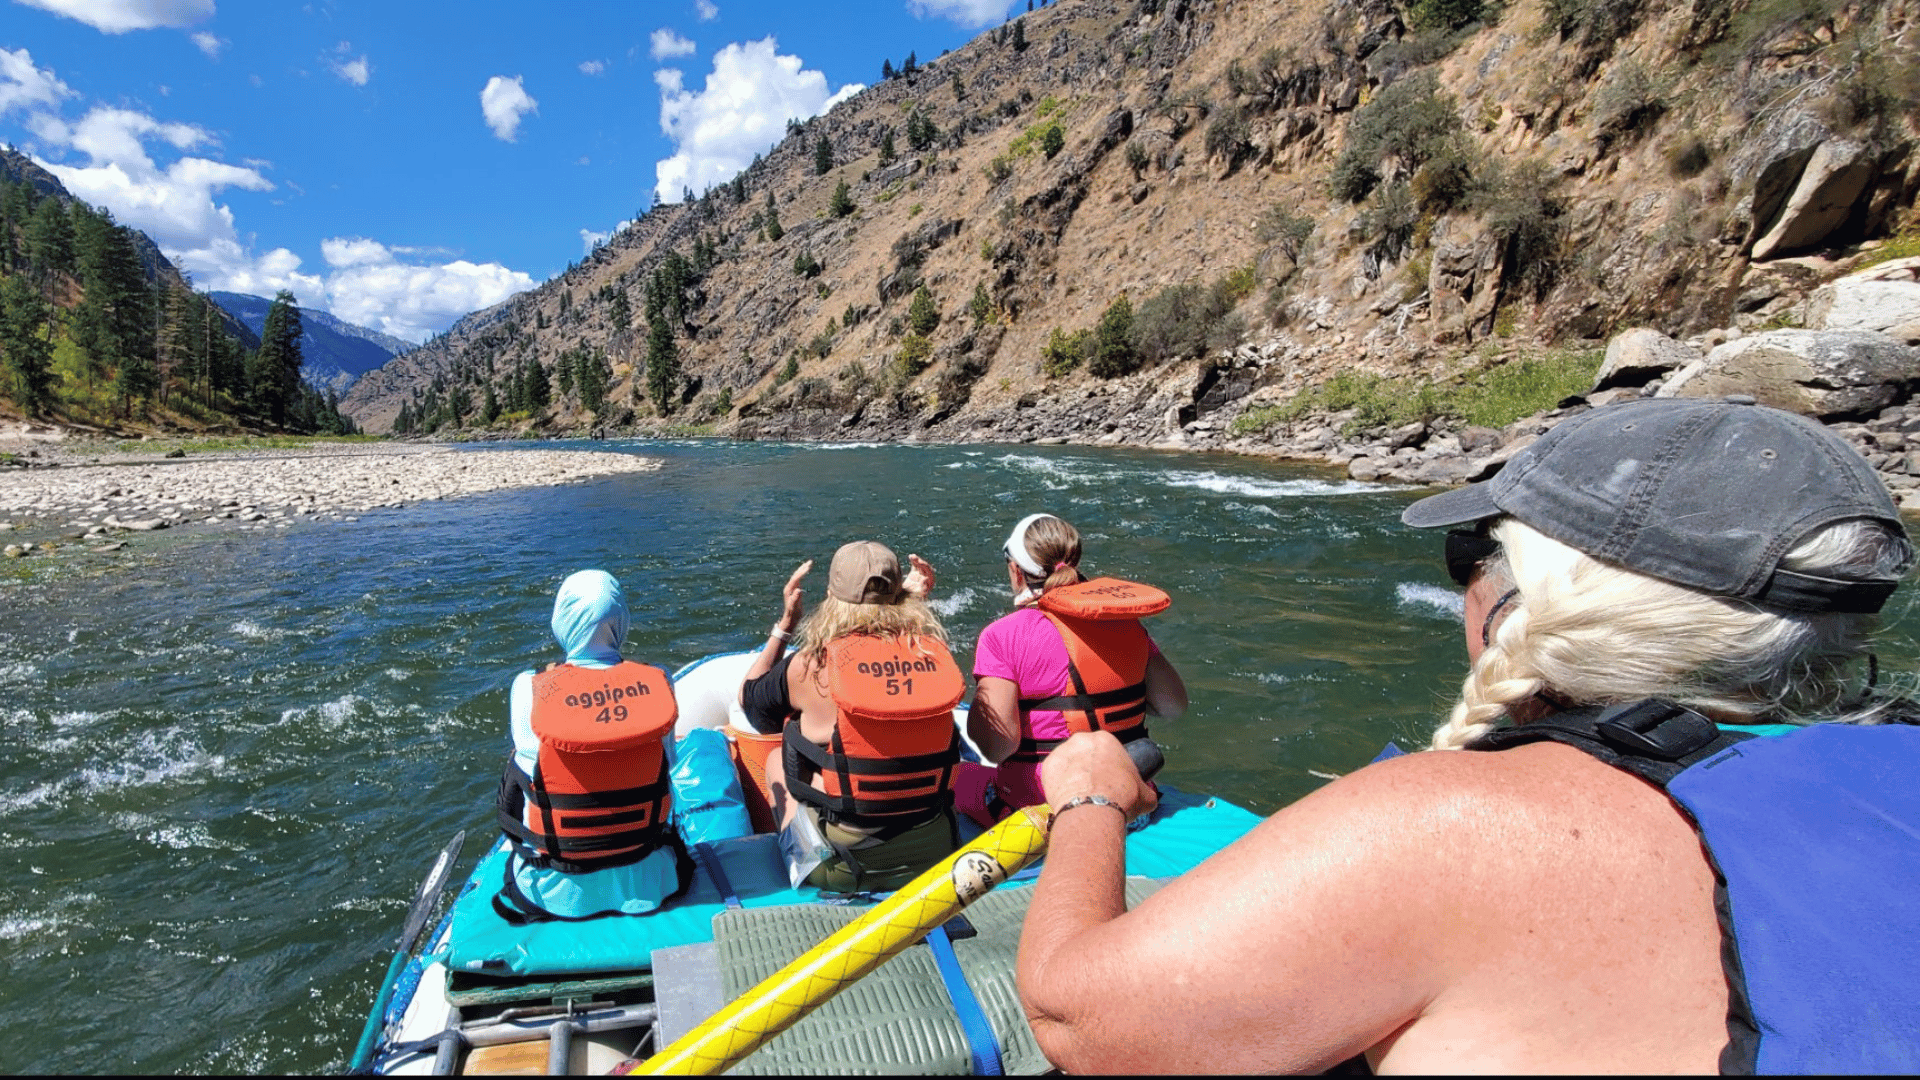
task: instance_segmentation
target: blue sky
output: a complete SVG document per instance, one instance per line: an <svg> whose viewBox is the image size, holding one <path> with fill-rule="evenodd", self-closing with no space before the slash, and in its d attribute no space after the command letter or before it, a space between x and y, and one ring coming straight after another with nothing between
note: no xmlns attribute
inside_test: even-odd
<svg viewBox="0 0 1920 1080"><path fill-rule="evenodd" d="M0 0L0 137L50 168L76 193L153 236L202 288L266 294L290 287L304 304L414 341L553 275L651 202L656 187L671 201L730 176L783 134L787 117L812 115L879 77L882 59L932 58L1026 7L1025 0L581 0L539 3L498 0Z"/></svg>

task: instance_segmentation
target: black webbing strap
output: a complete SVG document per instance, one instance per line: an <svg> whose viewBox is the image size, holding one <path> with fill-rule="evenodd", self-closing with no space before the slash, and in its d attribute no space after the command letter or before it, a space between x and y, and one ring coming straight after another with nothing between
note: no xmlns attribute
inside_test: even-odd
<svg viewBox="0 0 1920 1080"><path fill-rule="evenodd" d="M866 828L892 827L909 818L916 825L952 805L953 776L959 760L959 737L956 729L946 750L903 758L851 758L844 753L844 744L837 723L830 748L825 750L802 735L798 724L788 724L783 739L783 766L789 792L796 798L818 809L826 822ZM859 791L909 790L933 782L934 789L921 798L874 799L857 796L852 777L863 777ZM803 777L802 763L811 766L814 774L834 773L839 780L842 794L833 796ZM907 774L930 772L939 769L939 778L912 777ZM900 780L874 779L892 776L901 776Z"/></svg>
<svg viewBox="0 0 1920 1080"><path fill-rule="evenodd" d="M522 858L534 865L576 874L639 861L661 845L663 835L672 835L662 809L671 781L664 774L656 783L614 792L577 795L547 793L538 777L529 777L512 756L505 767L496 806L499 827L521 850ZM612 827L645 819L646 825L591 836L559 835L555 822L569 829ZM556 814L554 808L591 808L595 806L617 808L604 813ZM524 811L529 798L537 809L538 829L525 825ZM594 858L598 854L626 848L635 849L610 858Z"/></svg>
<svg viewBox="0 0 1920 1080"><path fill-rule="evenodd" d="M1064 743L1064 739L1039 739L1024 735L1015 750L1004 759L1005 761L1035 763L1043 761L1045 757ZM1111 732L1123 745L1150 736L1145 724L1141 724Z"/></svg>
<svg viewBox="0 0 1920 1080"><path fill-rule="evenodd" d="M1679 704L1655 698L1629 703L1569 710L1530 723L1494 730L1465 748L1476 751L1496 751L1546 740L1571 746L1664 790L1682 770L1754 735L1721 731L1711 720Z"/></svg>
<svg viewBox="0 0 1920 1080"><path fill-rule="evenodd" d="M1019 700L1019 707L1024 710L1040 709L1062 711L1090 711L1138 701L1144 702L1147 685L1143 682L1095 694L1080 693L1042 698L1023 698ZM1070 676L1077 674L1070 663ZM1080 680L1076 677L1075 682L1081 685Z"/></svg>

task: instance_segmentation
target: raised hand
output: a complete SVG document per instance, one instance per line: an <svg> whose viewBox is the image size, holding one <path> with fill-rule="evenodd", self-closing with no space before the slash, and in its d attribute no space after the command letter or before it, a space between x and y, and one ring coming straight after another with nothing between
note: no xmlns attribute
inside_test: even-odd
<svg viewBox="0 0 1920 1080"><path fill-rule="evenodd" d="M924 601L930 598L935 582L935 572L933 567L919 555L909 553L908 558L911 569L903 582L904 591Z"/></svg>
<svg viewBox="0 0 1920 1080"><path fill-rule="evenodd" d="M794 571L783 587L783 610L778 626L789 633L793 632L799 624L804 614L804 600L802 580L810 571L813 565L813 560L807 560Z"/></svg>

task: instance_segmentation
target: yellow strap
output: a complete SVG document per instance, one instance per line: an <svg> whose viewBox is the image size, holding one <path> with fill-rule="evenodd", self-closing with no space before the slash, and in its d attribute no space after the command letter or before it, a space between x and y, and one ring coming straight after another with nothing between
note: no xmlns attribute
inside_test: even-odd
<svg viewBox="0 0 1920 1080"><path fill-rule="evenodd" d="M1050 817L1048 806L1038 805L1015 813L765 980L635 1069L635 1074L714 1075L725 1071L846 987L918 941L970 903L1041 856L1046 850Z"/></svg>

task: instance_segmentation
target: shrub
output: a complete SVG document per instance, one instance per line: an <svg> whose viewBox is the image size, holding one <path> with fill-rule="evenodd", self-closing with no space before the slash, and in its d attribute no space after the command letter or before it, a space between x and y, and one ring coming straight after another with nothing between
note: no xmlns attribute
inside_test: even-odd
<svg viewBox="0 0 1920 1080"><path fill-rule="evenodd" d="M1237 106L1230 106L1218 111L1209 122L1205 135L1205 149L1209 155L1225 158L1230 166L1236 165L1252 152L1251 127L1245 110Z"/></svg>
<svg viewBox="0 0 1920 1080"><path fill-rule="evenodd" d="M1137 179L1144 172L1150 163L1149 155L1144 146L1138 142L1129 141L1126 145L1124 153L1126 164L1134 173Z"/></svg>
<svg viewBox="0 0 1920 1080"><path fill-rule="evenodd" d="M1255 236L1259 243L1276 248L1291 261L1298 263L1305 252L1310 238L1315 228L1315 223L1311 217L1295 213L1284 204L1276 203L1262 212L1255 224Z"/></svg>
<svg viewBox="0 0 1920 1080"><path fill-rule="evenodd" d="M1510 168L1488 168L1486 177L1477 187L1472 203L1484 212L1489 229L1506 244L1506 265L1509 278L1529 284L1537 296L1543 296L1565 267L1561 249L1565 206L1554 193L1555 175L1539 159L1527 159Z"/></svg>
<svg viewBox="0 0 1920 1080"><path fill-rule="evenodd" d="M902 379L911 379L925 370L929 363L932 352L931 342L924 336L919 334L908 334L902 341L900 350L895 359L895 370Z"/></svg>
<svg viewBox="0 0 1920 1080"><path fill-rule="evenodd" d="M1383 88L1373 100L1356 112L1349 126L1347 145L1334 166L1333 188L1336 196L1352 203L1364 199L1380 181L1379 162L1392 155L1410 169L1418 169L1464 128L1452 96L1439 93L1437 75L1424 71Z"/></svg>
<svg viewBox="0 0 1920 1080"><path fill-rule="evenodd" d="M1095 329L1090 351L1087 355L1089 371L1098 377L1109 378L1129 373L1139 366L1139 356L1134 346L1134 316L1132 307L1127 297L1123 295L1112 303L1104 313Z"/></svg>
<svg viewBox="0 0 1920 1080"><path fill-rule="evenodd" d="M993 312L991 298L983 282L977 283L969 304L969 312L976 328L986 323L992 316Z"/></svg>
<svg viewBox="0 0 1920 1080"><path fill-rule="evenodd" d="M1224 288L1206 289L1193 280L1167 287L1143 302L1134 320L1134 343L1139 356L1151 362L1201 355L1208 347L1234 304Z"/></svg>
<svg viewBox="0 0 1920 1080"><path fill-rule="evenodd" d="M843 179L837 185L830 200L829 211L833 218L843 218L853 213L856 208L850 196L850 191L848 183Z"/></svg>
<svg viewBox="0 0 1920 1080"><path fill-rule="evenodd" d="M913 295L908 311L906 321L907 328L912 335L924 336L929 334L938 326L941 317L938 309L927 287L923 284L918 287Z"/></svg>
<svg viewBox="0 0 1920 1080"><path fill-rule="evenodd" d="M1064 132L1059 124L1055 122L1047 125L1040 135L1040 147L1042 152L1047 159L1051 159L1055 156L1064 148L1065 142Z"/></svg>
<svg viewBox="0 0 1920 1080"><path fill-rule="evenodd" d="M1669 173L1676 179L1689 179L1699 175L1711 164L1712 157L1710 145L1698 134L1690 134L1668 149L1665 156Z"/></svg>
<svg viewBox="0 0 1920 1080"><path fill-rule="evenodd" d="M798 352L790 355L784 365L776 374L774 380L775 387L782 385L797 377L799 370Z"/></svg>
<svg viewBox="0 0 1920 1080"><path fill-rule="evenodd" d="M1627 60L1618 65L1612 75L1594 96L1593 121L1604 139L1641 134L1650 129L1667 108L1666 87L1638 60Z"/></svg>
<svg viewBox="0 0 1920 1080"><path fill-rule="evenodd" d="M1417 29L1457 29L1480 20L1483 14L1483 0L1413 0L1408 6L1408 22Z"/></svg>
<svg viewBox="0 0 1920 1080"><path fill-rule="evenodd" d="M1844 130L1882 123L1912 112L1920 99L1920 72L1913 63L1891 60L1885 56L1878 42L1856 37L1851 44L1850 55L1822 106L1822 111L1830 122Z"/></svg>
<svg viewBox="0 0 1920 1080"><path fill-rule="evenodd" d="M794 258L793 271L804 278L812 278L818 276L824 269L823 265L808 251L803 251Z"/></svg>
<svg viewBox="0 0 1920 1080"><path fill-rule="evenodd" d="M1013 164L1006 155L997 155L990 160L983 170L986 177L991 184L997 184L1010 177L1013 171Z"/></svg>
<svg viewBox="0 0 1920 1080"><path fill-rule="evenodd" d="M1073 334L1055 326L1042 353L1042 371L1049 379L1065 376L1081 363L1092 335L1090 331L1083 330Z"/></svg>
<svg viewBox="0 0 1920 1080"><path fill-rule="evenodd" d="M1470 192L1472 183L1471 161L1468 149L1463 140L1450 140L1427 162L1416 171L1411 182L1411 192L1415 203L1421 212L1437 216L1443 215L1466 199Z"/></svg>
<svg viewBox="0 0 1920 1080"><path fill-rule="evenodd" d="M1420 213L1409 184L1396 183L1381 190L1360 217L1360 228L1369 241L1368 250L1382 262L1397 262L1408 250L1420 219Z"/></svg>
<svg viewBox="0 0 1920 1080"><path fill-rule="evenodd" d="M1257 284L1256 267L1249 265L1231 270L1221 276L1215 286L1215 290L1230 307L1252 295Z"/></svg>

